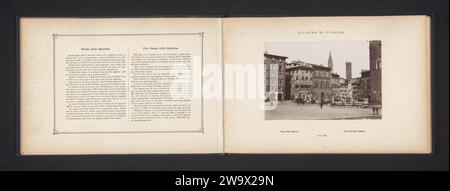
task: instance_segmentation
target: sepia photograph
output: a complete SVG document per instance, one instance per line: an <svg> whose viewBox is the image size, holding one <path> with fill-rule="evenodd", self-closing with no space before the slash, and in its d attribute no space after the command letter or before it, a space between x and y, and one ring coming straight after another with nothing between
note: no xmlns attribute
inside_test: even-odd
<svg viewBox="0 0 450 191"><path fill-rule="evenodd" d="M367 41L334 41L327 42L323 41L313 42L266 42L264 47L265 89L265 120L328 120L351 119L382 119L381 40L369 40Z"/></svg>

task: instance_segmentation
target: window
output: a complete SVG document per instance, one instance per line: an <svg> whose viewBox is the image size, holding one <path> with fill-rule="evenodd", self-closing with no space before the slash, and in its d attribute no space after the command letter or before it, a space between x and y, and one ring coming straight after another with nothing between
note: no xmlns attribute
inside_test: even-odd
<svg viewBox="0 0 450 191"><path fill-rule="evenodd" d="M376 59L375 69L381 69L381 59L379 58Z"/></svg>

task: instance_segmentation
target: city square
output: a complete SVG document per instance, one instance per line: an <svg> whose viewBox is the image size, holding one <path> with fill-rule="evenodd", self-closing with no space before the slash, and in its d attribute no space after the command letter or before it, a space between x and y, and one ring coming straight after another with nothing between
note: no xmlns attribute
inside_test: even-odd
<svg viewBox="0 0 450 191"><path fill-rule="evenodd" d="M350 106L341 106L323 105L322 109L319 104L300 104L290 101L278 101L275 105L273 110L266 110L265 115L266 119L279 120L322 120L326 119L330 120L349 119L381 119L381 110L378 115L374 112L372 107Z"/></svg>

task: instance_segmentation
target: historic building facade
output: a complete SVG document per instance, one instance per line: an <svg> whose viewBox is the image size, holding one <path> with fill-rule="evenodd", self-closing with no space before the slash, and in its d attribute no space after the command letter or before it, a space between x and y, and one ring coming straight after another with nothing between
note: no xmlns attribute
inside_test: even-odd
<svg viewBox="0 0 450 191"><path fill-rule="evenodd" d="M332 90L333 87L332 82L331 68L325 66L298 61L293 61L287 65L286 74L291 76L291 80L290 87L291 87L290 96L291 99L296 99L300 98L308 102L315 100L322 100L320 99L328 100L332 99L333 95Z"/></svg>
<svg viewBox="0 0 450 191"><path fill-rule="evenodd" d="M369 101L371 105L377 105L381 107L382 102L381 81L381 66L382 68L381 59L381 41L370 41L369 43L370 75L370 97Z"/></svg>
<svg viewBox="0 0 450 191"><path fill-rule="evenodd" d="M338 74L332 72L334 64L332 56L330 51L328 58L327 66L298 61L286 62L287 57L283 56L265 53L264 55L265 73L265 90L266 100L279 101L292 99L296 100L301 99L306 102L317 101L321 100L328 101L342 101L346 102L361 101L369 101L371 105L377 105L381 106L381 41L369 41L370 61L370 70L361 70L361 76L352 79L352 62L345 62L345 79Z"/></svg>
<svg viewBox="0 0 450 191"><path fill-rule="evenodd" d="M366 99L368 99L370 95L371 89L370 82L371 84L370 75L370 70L362 70L361 72L361 76L357 78L354 78L352 85L353 87L353 99L360 101L366 101Z"/></svg>
<svg viewBox="0 0 450 191"><path fill-rule="evenodd" d="M290 88L291 86L290 97L292 99L296 99L301 98L307 102L311 101L312 97L312 91L311 93L313 83L312 78L314 70L313 66L310 64L299 61L295 61L290 63L289 63L286 70L287 75L291 75L291 79Z"/></svg>
<svg viewBox="0 0 450 191"><path fill-rule="evenodd" d="M313 100L319 100L323 99L326 100L330 100L331 98L331 68L320 65L313 65L314 70L313 77L313 83L312 96Z"/></svg>
<svg viewBox="0 0 450 191"><path fill-rule="evenodd" d="M265 53L264 56L265 79L265 92L266 100L275 101L281 101L285 99L285 90L286 92L285 86L286 64L286 60L288 57L276 55Z"/></svg>

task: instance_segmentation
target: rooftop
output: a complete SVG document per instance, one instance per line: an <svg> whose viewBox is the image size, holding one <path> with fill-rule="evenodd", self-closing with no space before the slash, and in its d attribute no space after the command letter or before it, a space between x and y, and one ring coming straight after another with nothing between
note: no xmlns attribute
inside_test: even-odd
<svg viewBox="0 0 450 191"><path fill-rule="evenodd" d="M294 65L296 66L286 67L286 68L288 71L293 70L301 69L306 70L314 70L314 68L302 65Z"/></svg>
<svg viewBox="0 0 450 191"><path fill-rule="evenodd" d="M331 70L331 68L323 65L313 64L305 62L298 60L297 61L293 61L290 63L288 64L293 65L295 65L290 67L290 68L299 67L301 67L311 69L320 69Z"/></svg>
<svg viewBox="0 0 450 191"><path fill-rule="evenodd" d="M315 69L330 70L331 72L331 68L326 66L313 64L312 65Z"/></svg>
<svg viewBox="0 0 450 191"><path fill-rule="evenodd" d="M272 54L264 53L264 56L271 57L284 58L285 58L285 59L289 57L277 55Z"/></svg>

